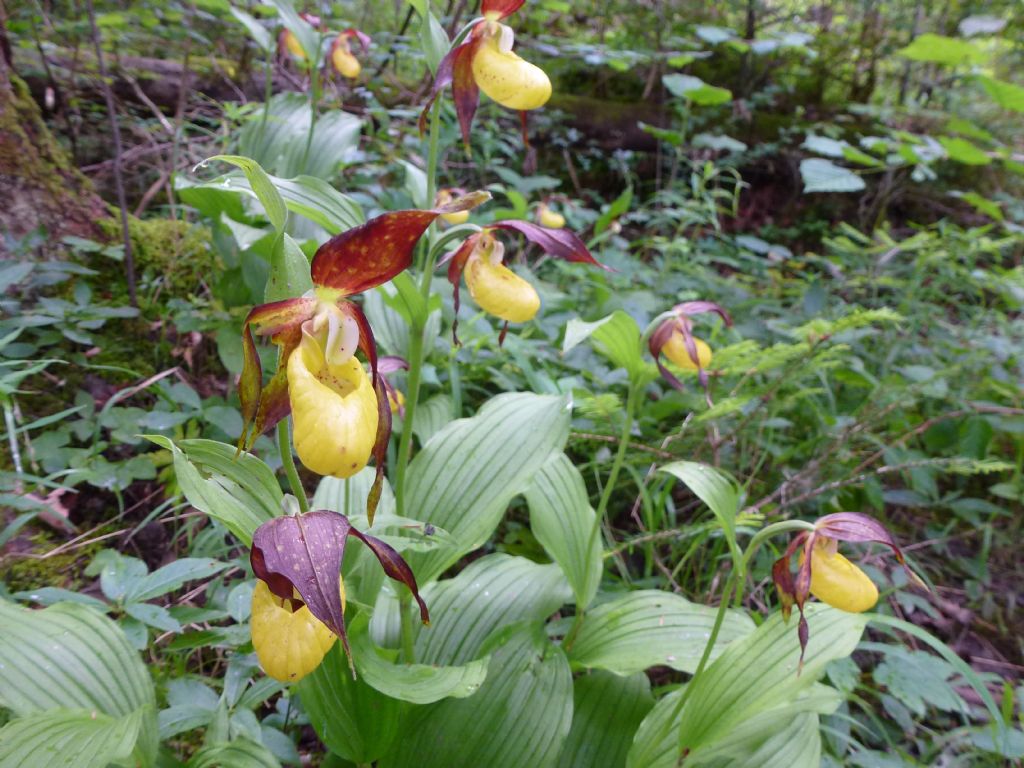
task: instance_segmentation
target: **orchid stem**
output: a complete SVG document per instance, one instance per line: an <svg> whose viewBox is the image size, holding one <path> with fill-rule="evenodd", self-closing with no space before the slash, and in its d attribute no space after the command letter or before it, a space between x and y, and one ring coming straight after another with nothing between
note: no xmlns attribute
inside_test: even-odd
<svg viewBox="0 0 1024 768"><path fill-rule="evenodd" d="M641 385L631 380L629 386L625 408L625 417L617 451L607 480L604 486L589 537L585 552L589 555L597 539L614 488L625 459L634 420L634 413ZM571 648L581 627L585 612L583 606L577 606L574 622L563 643L567 650Z"/></svg>
<svg viewBox="0 0 1024 768"><path fill-rule="evenodd" d="M289 419L283 419L277 423L277 440L282 463L292 492L299 504L300 512L304 513L309 510L309 504L294 462L289 431Z"/></svg>
<svg viewBox="0 0 1024 768"><path fill-rule="evenodd" d="M405 664L411 664L415 663L415 655L413 631L413 622L410 610L411 602L410 593L404 589L399 598L400 622L401 641L404 660Z"/></svg>
<svg viewBox="0 0 1024 768"><path fill-rule="evenodd" d="M319 102L320 92L319 69L318 65L313 65L310 69L311 84L310 95L310 121L301 168L299 170L300 173L308 173L307 165L314 136L317 116L317 107Z"/></svg>
<svg viewBox="0 0 1024 768"><path fill-rule="evenodd" d="M406 471L411 454L413 426L418 403L422 368L424 360L424 341L423 336L429 309L424 309L424 317L414 316L411 323L409 341L409 368L404 416L395 470L395 487L397 514L402 517L405 513L405 483ZM426 192L428 208L433 205L436 187L436 178L439 150L440 118L440 105L438 99L432 107L429 132ZM420 287L424 307L427 307L431 286L431 280L434 266L431 248L427 248Z"/></svg>

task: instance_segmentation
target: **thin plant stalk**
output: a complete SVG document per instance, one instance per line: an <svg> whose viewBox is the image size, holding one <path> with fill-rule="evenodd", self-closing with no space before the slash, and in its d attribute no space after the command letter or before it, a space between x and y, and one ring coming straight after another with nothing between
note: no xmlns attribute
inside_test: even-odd
<svg viewBox="0 0 1024 768"><path fill-rule="evenodd" d="M410 457L413 426L418 403L422 369L425 357L423 336L427 317L414 316L411 324L409 348L409 368L404 417L396 464L395 479L395 491L398 515L404 515L405 503L405 483L406 471ZM432 205L436 187L436 176L439 152L440 110L439 100L432 106L429 134L427 178L427 206ZM420 292L425 307L430 294L434 259L433 250L428 248L423 265L423 272L420 284Z"/></svg>
<svg viewBox="0 0 1024 768"><path fill-rule="evenodd" d="M299 504L300 512L305 513L310 509L307 497L298 474L293 455L289 430L289 419L285 418L278 422L277 429L277 436L278 446L283 467L291 489Z"/></svg>

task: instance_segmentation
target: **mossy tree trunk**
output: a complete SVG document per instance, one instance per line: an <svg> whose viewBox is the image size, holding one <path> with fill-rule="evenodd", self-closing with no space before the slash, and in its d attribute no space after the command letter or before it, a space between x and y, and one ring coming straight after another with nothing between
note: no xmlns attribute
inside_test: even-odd
<svg viewBox="0 0 1024 768"><path fill-rule="evenodd" d="M45 230L48 246L44 249L54 251L61 238L68 235L105 240L99 221L110 218L109 208L96 193L88 179L73 166L67 154L49 131L25 83L13 73L0 55L0 257L8 257L6 237L17 240L40 228Z"/></svg>

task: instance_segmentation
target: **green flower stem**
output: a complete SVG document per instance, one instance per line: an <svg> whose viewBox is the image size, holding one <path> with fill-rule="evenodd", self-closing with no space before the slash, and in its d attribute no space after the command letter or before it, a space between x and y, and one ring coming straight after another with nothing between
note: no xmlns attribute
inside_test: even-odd
<svg viewBox="0 0 1024 768"><path fill-rule="evenodd" d="M405 399L405 411L395 470L395 490L398 516L405 516L405 476L410 456L414 420L418 404L421 381L421 374L425 356L423 335L426 323L434 262L433 250L428 247L423 266L420 288L424 309L423 316L414 316L410 329L409 356L409 369ZM440 99L433 104L430 120L427 173L427 205L432 207L436 186L436 178L439 150L440 118Z"/></svg>
<svg viewBox="0 0 1024 768"><path fill-rule="evenodd" d="M589 554L597 540L605 514L619 474L623 466L634 421L634 414L641 387L637 382L630 380L625 409L625 415L617 451L607 480L604 486L589 537L585 552ZM571 649L584 619L585 611L582 606L577 606L574 622L563 643L566 649Z"/></svg>
<svg viewBox="0 0 1024 768"><path fill-rule="evenodd" d="M399 599L401 642L404 661L407 665L415 663L415 656L413 630L413 622L412 615L410 611L411 601L410 591L402 589Z"/></svg>
<svg viewBox="0 0 1024 768"><path fill-rule="evenodd" d="M289 431L289 419L285 418L277 423L277 434L278 446L283 466L291 489L299 504L300 512L304 513L309 510L309 504L295 465Z"/></svg>
<svg viewBox="0 0 1024 768"><path fill-rule="evenodd" d="M310 75L311 79L310 98L310 123L303 155L302 165L300 169L300 173L306 173L307 169L306 166L308 161L316 125L317 113L317 108L320 98L320 88L319 65L312 65Z"/></svg>
<svg viewBox="0 0 1024 768"><path fill-rule="evenodd" d="M405 516L405 478L411 450L412 427L418 403L423 361L423 324L418 320L413 322L410 332L409 343L409 369L405 399L405 412L399 444L395 473L395 489L397 512L399 516Z"/></svg>

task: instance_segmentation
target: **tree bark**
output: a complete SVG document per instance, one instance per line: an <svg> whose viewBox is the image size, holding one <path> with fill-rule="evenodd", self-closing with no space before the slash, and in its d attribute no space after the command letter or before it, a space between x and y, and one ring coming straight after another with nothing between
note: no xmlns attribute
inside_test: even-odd
<svg viewBox="0 0 1024 768"><path fill-rule="evenodd" d="M47 236L43 249L47 256L55 253L62 236L71 235L93 239L105 239L98 222L109 217L110 212L89 181L74 167L65 151L54 138L43 121L38 107L24 82L11 71L0 56L0 257L9 257L7 239L19 240L33 231L44 229Z"/></svg>

